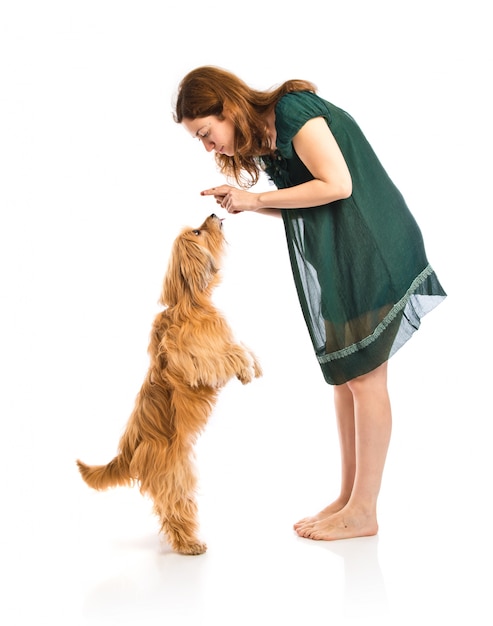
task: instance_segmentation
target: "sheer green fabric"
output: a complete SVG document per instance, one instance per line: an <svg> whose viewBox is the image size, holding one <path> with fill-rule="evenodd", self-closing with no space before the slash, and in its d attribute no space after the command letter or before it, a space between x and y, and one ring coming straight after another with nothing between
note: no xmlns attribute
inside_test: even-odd
<svg viewBox="0 0 493 626"><path fill-rule="evenodd" d="M353 193L349 198L311 209L291 209L282 211L293 274L301 306L317 358L327 383L338 385L374 369L387 360L406 342L419 327L421 318L447 297L427 259L421 233L401 194L389 177L356 122L344 111L309 91L286 94L276 106L277 153L275 158L262 157L266 173L278 188L290 187L311 180L312 176L294 151L291 139L309 119L321 116L325 118L347 162L353 180Z"/></svg>

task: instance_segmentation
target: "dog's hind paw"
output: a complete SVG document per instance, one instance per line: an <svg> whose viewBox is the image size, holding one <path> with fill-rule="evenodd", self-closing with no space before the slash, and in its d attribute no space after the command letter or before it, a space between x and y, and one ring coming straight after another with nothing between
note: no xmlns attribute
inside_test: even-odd
<svg viewBox="0 0 493 626"><path fill-rule="evenodd" d="M200 542L185 544L180 545L177 550L180 554L189 555L199 555L205 553L207 549L207 544Z"/></svg>

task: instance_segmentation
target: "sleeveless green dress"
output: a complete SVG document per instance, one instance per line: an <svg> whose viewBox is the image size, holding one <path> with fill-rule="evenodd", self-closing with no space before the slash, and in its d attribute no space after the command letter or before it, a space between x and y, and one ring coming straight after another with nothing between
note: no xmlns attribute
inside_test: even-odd
<svg viewBox="0 0 493 626"><path fill-rule="evenodd" d="M291 265L302 310L320 367L327 383L339 385L374 369L390 358L419 328L422 317L440 303L447 296L427 260L421 233L401 194L389 177L357 124L349 114L311 92L293 92L282 97L276 106L277 151L273 157L264 156L260 159L267 175L278 188L290 187L314 179L293 148L292 139L308 120L315 117L325 118L344 156L352 177L353 191L349 198L312 208L282 210Z"/></svg>

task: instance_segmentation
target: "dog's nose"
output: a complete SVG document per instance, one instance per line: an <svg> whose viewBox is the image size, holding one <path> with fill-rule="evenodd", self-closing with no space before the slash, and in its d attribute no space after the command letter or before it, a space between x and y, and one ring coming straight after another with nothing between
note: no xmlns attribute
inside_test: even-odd
<svg viewBox="0 0 493 626"><path fill-rule="evenodd" d="M215 213L213 213L206 219L211 219L217 224L218 222L219 229L222 229L223 226L222 221L223 223L223 219L219 218Z"/></svg>

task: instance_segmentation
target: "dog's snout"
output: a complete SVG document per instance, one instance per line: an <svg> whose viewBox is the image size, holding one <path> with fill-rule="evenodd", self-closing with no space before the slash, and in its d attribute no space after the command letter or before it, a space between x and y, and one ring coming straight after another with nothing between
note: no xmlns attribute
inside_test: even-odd
<svg viewBox="0 0 493 626"><path fill-rule="evenodd" d="M213 222L220 228L218 229L222 229L222 225L223 219L220 218L214 213L209 216L208 220L213 220Z"/></svg>

